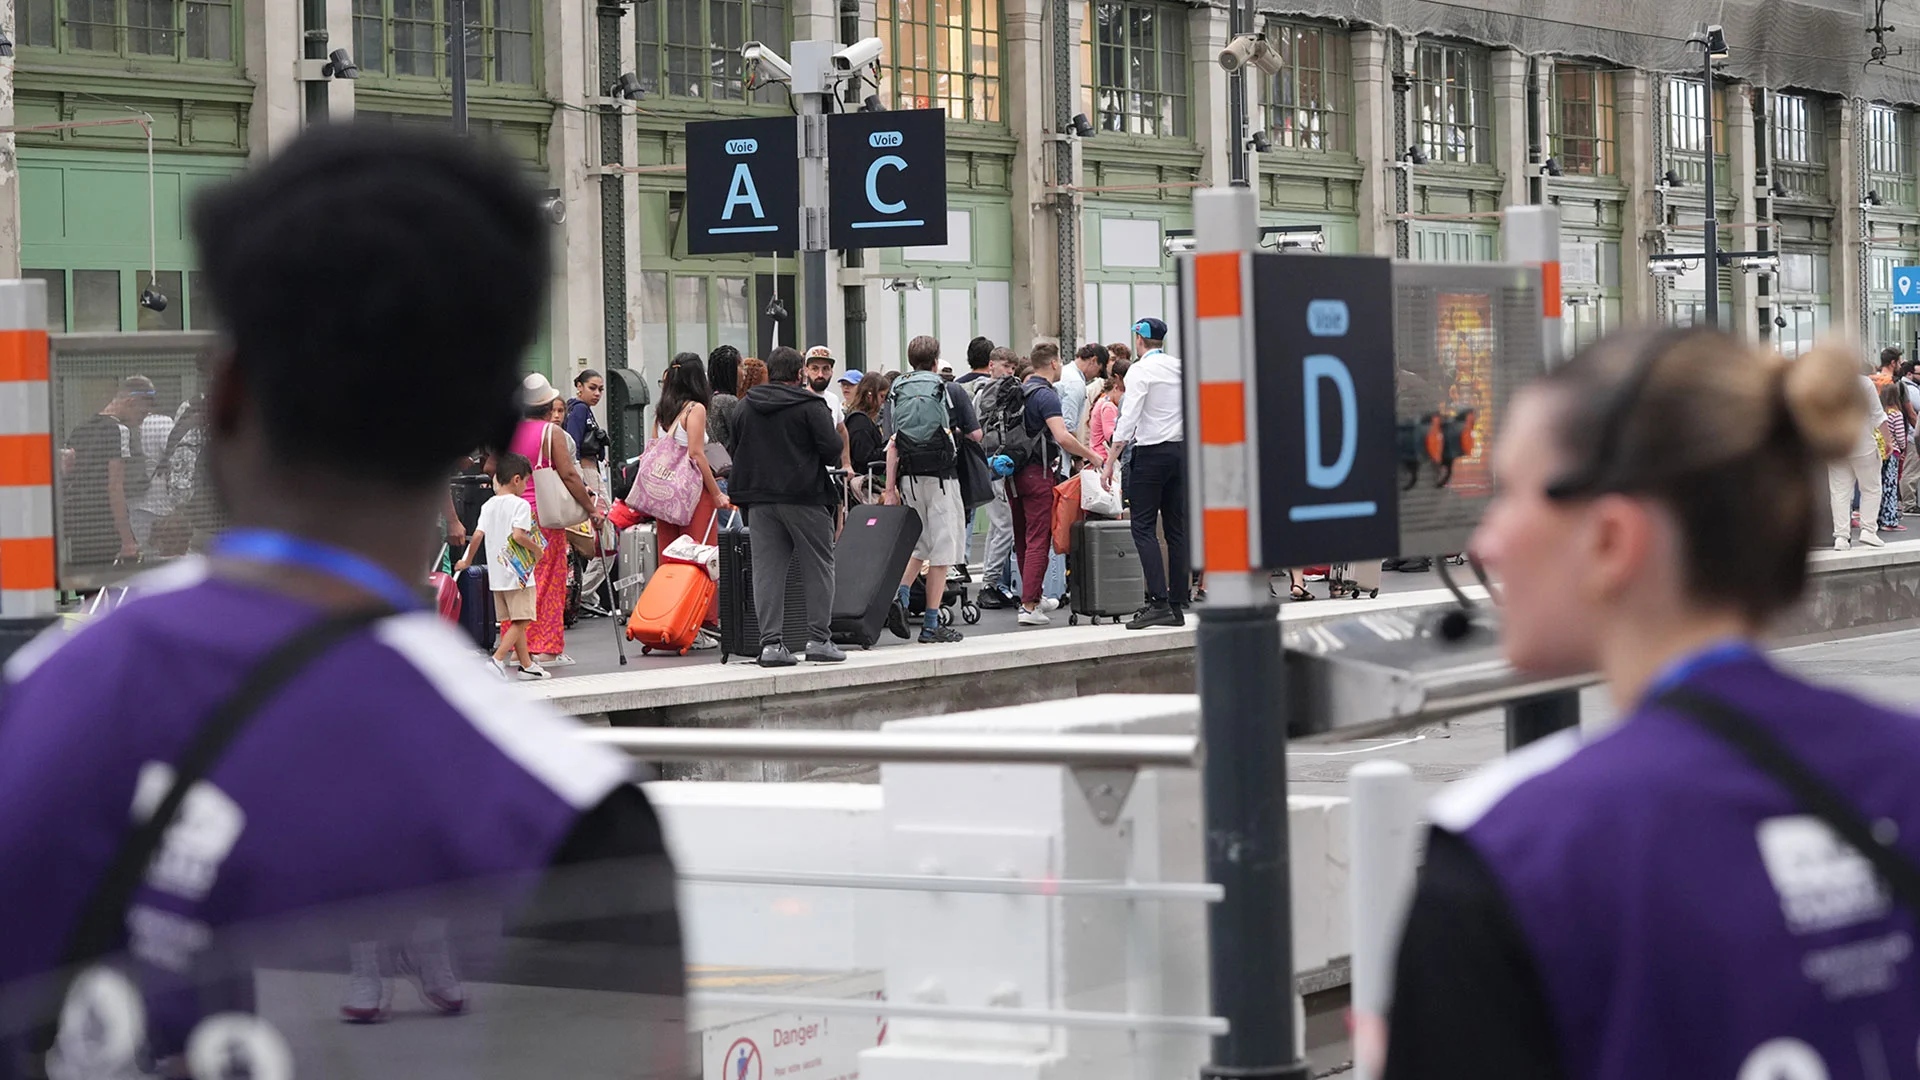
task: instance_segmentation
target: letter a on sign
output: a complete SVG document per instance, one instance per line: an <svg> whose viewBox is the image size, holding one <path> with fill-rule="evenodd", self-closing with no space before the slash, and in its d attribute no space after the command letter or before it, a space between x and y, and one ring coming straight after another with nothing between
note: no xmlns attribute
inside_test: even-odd
<svg viewBox="0 0 1920 1080"><path fill-rule="evenodd" d="M765 217L749 166L746 162L741 162L736 165L725 205L721 216L723 220L731 220L736 207L742 205L750 206L754 217L759 218Z"/></svg>

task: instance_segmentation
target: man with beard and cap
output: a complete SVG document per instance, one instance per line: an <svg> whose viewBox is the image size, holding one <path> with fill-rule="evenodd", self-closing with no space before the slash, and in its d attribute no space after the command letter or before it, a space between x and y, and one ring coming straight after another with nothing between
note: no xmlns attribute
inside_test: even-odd
<svg viewBox="0 0 1920 1080"><path fill-rule="evenodd" d="M841 394L832 388L835 360L828 346L816 345L807 350L804 361L804 377L807 387L828 403L835 429L841 440L842 450L841 467L851 473L851 458L846 448L850 445L845 428L845 409Z"/></svg>

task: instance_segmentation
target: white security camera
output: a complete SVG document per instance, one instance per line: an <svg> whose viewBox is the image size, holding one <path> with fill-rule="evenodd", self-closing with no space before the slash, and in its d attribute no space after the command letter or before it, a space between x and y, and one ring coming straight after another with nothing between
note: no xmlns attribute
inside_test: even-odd
<svg viewBox="0 0 1920 1080"><path fill-rule="evenodd" d="M1238 71L1250 62L1267 75L1277 74L1281 68L1280 56L1265 39L1264 33L1240 34L1232 39L1219 55L1218 62L1223 69L1229 72Z"/></svg>
<svg viewBox="0 0 1920 1080"><path fill-rule="evenodd" d="M791 67L778 53L757 41L749 41L741 46L740 53L748 68L749 82L755 86L773 83L790 82L792 77Z"/></svg>
<svg viewBox="0 0 1920 1080"><path fill-rule="evenodd" d="M862 69L876 62L881 54L882 46L881 38L868 36L835 52L832 57L832 66L836 74L848 74Z"/></svg>
<svg viewBox="0 0 1920 1080"><path fill-rule="evenodd" d="M1778 256L1748 256L1738 259L1739 268L1745 273L1751 274L1755 273L1768 274L1777 273L1779 266Z"/></svg>

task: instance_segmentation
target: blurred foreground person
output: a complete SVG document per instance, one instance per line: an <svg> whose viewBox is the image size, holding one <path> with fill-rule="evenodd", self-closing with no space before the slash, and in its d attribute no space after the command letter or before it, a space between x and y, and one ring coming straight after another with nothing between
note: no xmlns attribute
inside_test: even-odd
<svg viewBox="0 0 1920 1080"><path fill-rule="evenodd" d="M504 445L515 421L521 358L537 333L550 237L514 164L447 135L341 124L312 130L268 164L205 195L193 209L194 239L228 333L212 361L207 407L213 473L233 524L204 558L185 559L142 581L123 607L72 635L43 635L7 661L0 708L0 1037L0 1076L494 1076L566 1075L684 1076L683 964L660 826L620 755L582 741L571 722L506 690L458 631L420 603L449 473L474 444ZM391 942L392 971L419 984L422 1016L472 1007L473 1016L369 1029L340 1023L340 988L351 945ZM380 388L433 386L431 410Z"/></svg>
<svg viewBox="0 0 1920 1080"><path fill-rule="evenodd" d="M1820 506L1814 482L1824 464L1850 452L1867 417L1852 357L1825 347L1790 361L1706 329L1618 333L1595 344L1521 394L1494 454L1499 490L1472 544L1503 591L1503 647L1516 668L1541 675L1599 671L1622 717L1605 732L1565 732L1524 748L1436 798L1428 815L1434 826L1399 956L1386 1067L1388 1077L1812 1080L1914 1076L1920 1005L1912 939L1920 846L1920 726L1913 718L1802 682L1773 667L1759 637L1801 595Z"/></svg>

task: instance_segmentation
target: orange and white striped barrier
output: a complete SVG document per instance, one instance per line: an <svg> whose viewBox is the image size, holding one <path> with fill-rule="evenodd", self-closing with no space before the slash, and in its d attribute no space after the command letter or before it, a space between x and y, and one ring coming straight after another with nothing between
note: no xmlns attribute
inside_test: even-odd
<svg viewBox="0 0 1920 1080"><path fill-rule="evenodd" d="M1183 314L1191 359L1186 363L1187 411L1193 427L1188 443L1198 449L1189 462L1189 496L1194 564L1206 572L1210 598L1231 604L1268 602L1265 582L1255 582L1255 554L1260 548L1258 428L1250 378L1254 361L1254 327L1252 293L1252 250L1258 235L1256 197L1249 188L1226 188L1197 191L1194 202L1195 247L1181 280Z"/></svg>
<svg viewBox="0 0 1920 1080"><path fill-rule="evenodd" d="M1541 273L1543 349L1547 368L1557 366L1564 358L1562 327L1563 307L1560 253L1561 216L1557 206L1520 205L1506 208L1502 216L1503 255L1505 262L1539 266Z"/></svg>
<svg viewBox="0 0 1920 1080"><path fill-rule="evenodd" d="M46 282L39 280L0 280L0 618L44 617L55 614L56 566L52 485L53 477Z"/></svg>

